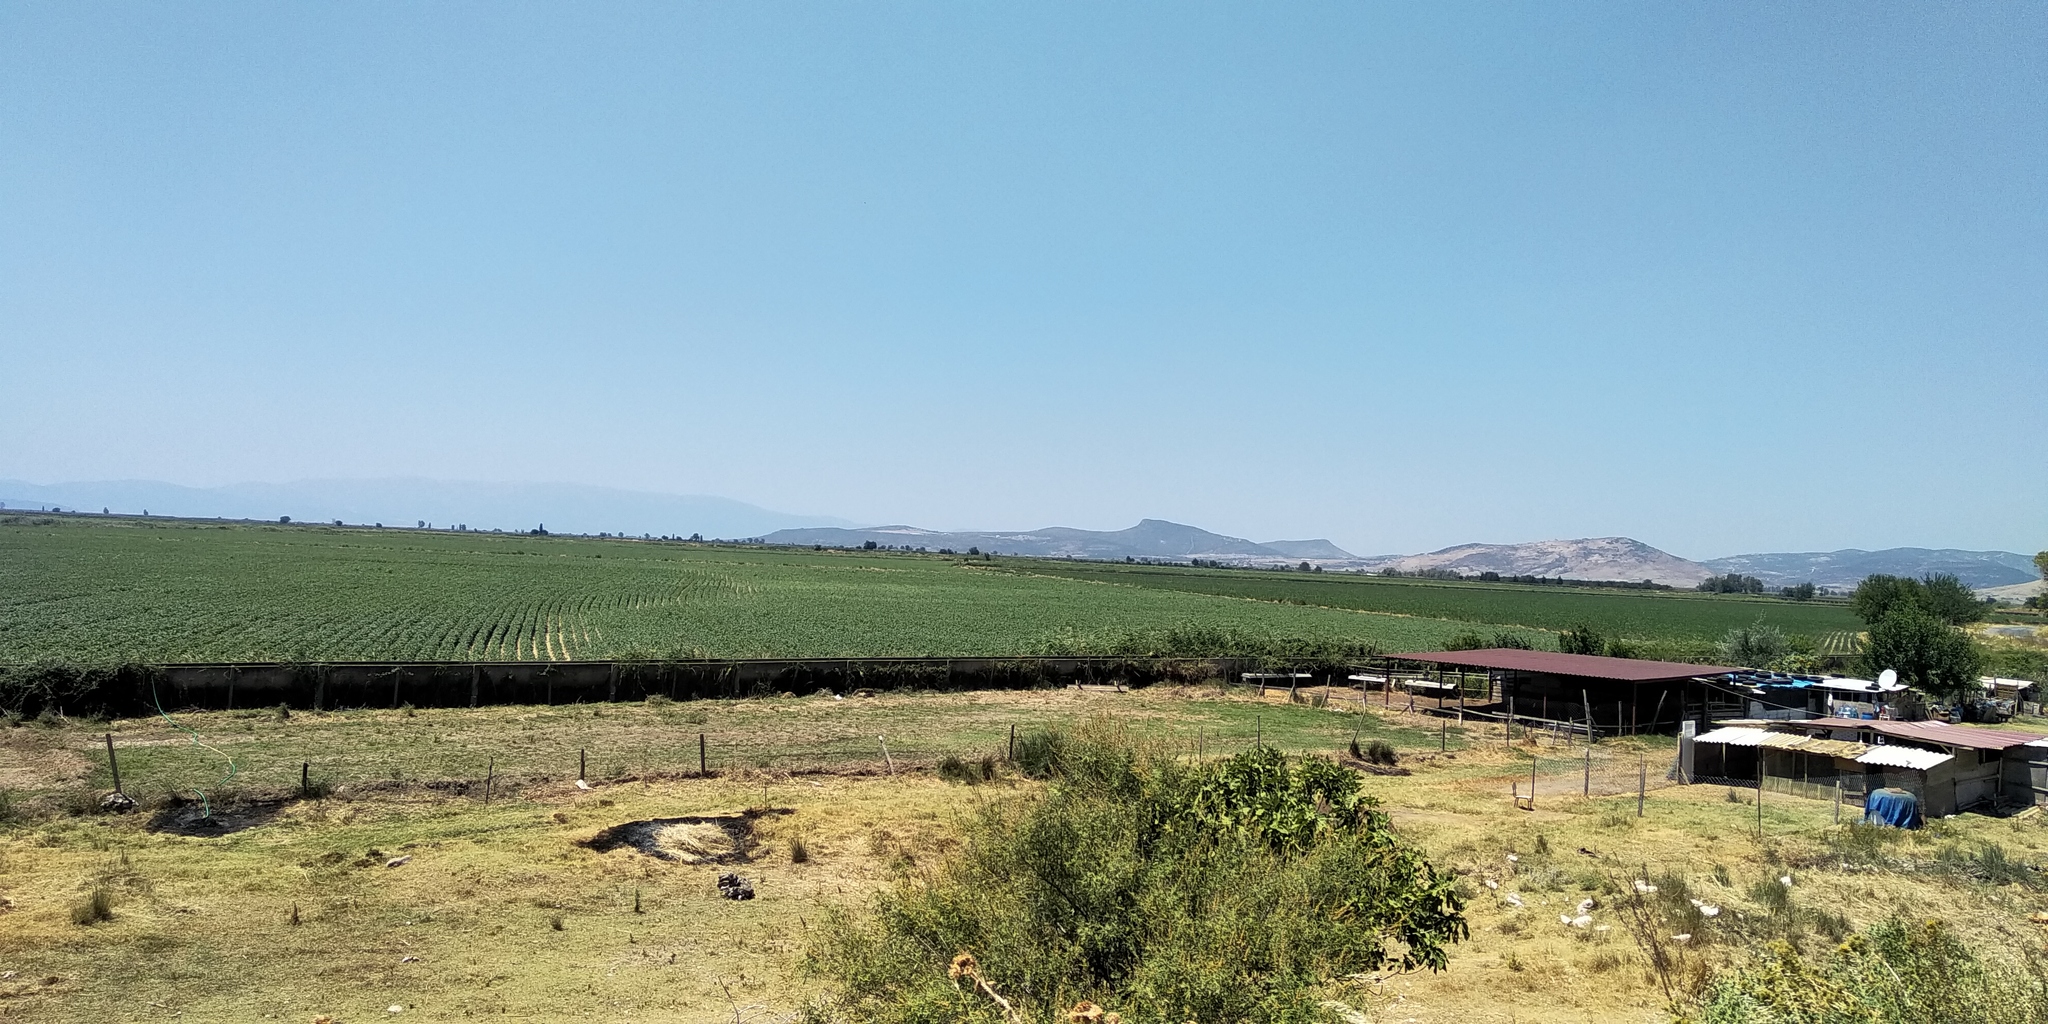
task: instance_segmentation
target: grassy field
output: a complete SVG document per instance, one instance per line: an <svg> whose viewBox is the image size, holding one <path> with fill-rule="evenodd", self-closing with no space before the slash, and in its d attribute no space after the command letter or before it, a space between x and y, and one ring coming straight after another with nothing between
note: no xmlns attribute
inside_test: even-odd
<svg viewBox="0 0 2048 1024"><path fill-rule="evenodd" d="M1337 752L1356 731L1395 743L1411 776L1365 778L1405 834L1465 880L1473 929L1443 974L1389 975L1372 988L1383 1021L1661 1021L1664 998L1611 903L1614 886L1649 876L1726 909L1685 946L1687 969L1702 972L1773 936L1824 949L1838 930L1898 915L1943 917L1980 946L2009 952L2041 945L2028 915L2048 908L2048 893L2024 870L1999 885L1966 871L1971 856L1996 843L2011 861L2038 861L2048 843L2041 821L1957 817L1916 836L1875 840L1830 824L1832 804L1769 796L1760 838L1748 793L1660 784L1670 744L1610 741L1594 750L1593 795L1584 797L1580 749L1508 747L1498 732L1448 730L1398 712L1314 707L1205 689L917 695L673 705L296 714L288 719L230 713L0 730L0 787L13 793L0 833L0 1020L314 1020L423 1019L777 1021L820 991L799 957L822 915L944 861L964 814L981 801L1029 798L1039 785L1004 772L986 785L947 784L930 771L939 756L999 753L1011 727L1108 720L1216 757L1260 739L1292 750ZM752 844L739 870L756 881L760 899L737 903L716 898L717 865L677 863L585 845L603 829L628 821L751 810ZM71 813L108 784L101 732L120 744L124 782L146 805L130 816ZM181 811L167 796L205 784L236 832L196 837L166 828ZM692 778L696 732L719 738L728 762L714 778ZM286 799L303 759L339 785L324 799ZM1537 810L1515 810L1508 790L1527 783L1532 754L1540 756ZM97 890L108 894L111 918L82 925L71 916ZM505 773L489 807L474 784L492 755ZM1558 923L1590 895L1600 902L1589 928ZM592 751L591 790L573 785L576 749ZM1652 765L1644 816L1636 817L1637 766ZM890 736L896 774L862 739ZM1786 907L1767 890L1793 878ZM750 754L800 770L749 767ZM808 746L800 763L775 759Z"/></svg>
<svg viewBox="0 0 2048 1024"><path fill-rule="evenodd" d="M1736 626L1762 621L1815 637L1858 627L1843 607L1722 596L1446 583L1308 574L1102 566L1038 560L980 560L891 552L832 552L601 539L187 521L0 515L0 664L56 659L79 661L553 660L626 657L992 656L1106 652L1131 635L1187 627L1259 637L1374 644L1391 651L1433 648L1472 628L1508 629L1545 648L1554 642L1544 633L1587 622L1608 635L1701 646Z"/></svg>
<svg viewBox="0 0 2048 1024"><path fill-rule="evenodd" d="M159 520L0 516L0 664L55 658L84 661L547 660L620 657L978 656L1084 651L1133 631L1193 626L1269 636L1377 643L1388 649L1427 649L1454 634L1463 623L1095 583L1003 570L1004 563L898 553L848 553L573 538Z"/></svg>
<svg viewBox="0 0 2048 1024"><path fill-rule="evenodd" d="M1605 635L1650 640L1717 640L1729 630L1760 622L1812 637L1864 628L1845 604L1677 591L1645 591L1406 579L1354 575L1110 565L1069 565L1037 563L1031 571L1068 578L1119 584L1133 587L1452 620L1476 624L1509 624L1556 632L1588 623Z"/></svg>

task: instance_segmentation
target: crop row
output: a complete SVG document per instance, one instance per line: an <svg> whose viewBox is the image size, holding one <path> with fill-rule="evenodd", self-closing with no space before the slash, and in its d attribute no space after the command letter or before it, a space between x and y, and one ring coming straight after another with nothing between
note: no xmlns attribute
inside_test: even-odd
<svg viewBox="0 0 2048 1024"><path fill-rule="evenodd" d="M53 659L88 661L551 660L618 657L996 656L1110 648L1136 633L1185 627L1410 649L1438 645L1462 623L1263 602L1156 588L1112 587L931 557L708 547L597 540L244 525L225 528L166 522L60 520L53 526L0 525L0 571L10 583L0 598L0 664Z"/></svg>

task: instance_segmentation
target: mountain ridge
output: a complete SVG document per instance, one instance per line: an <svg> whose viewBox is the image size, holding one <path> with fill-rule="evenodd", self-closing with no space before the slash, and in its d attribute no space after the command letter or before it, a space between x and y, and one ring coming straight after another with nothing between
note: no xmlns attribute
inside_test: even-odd
<svg viewBox="0 0 2048 1024"><path fill-rule="evenodd" d="M0 500L9 510L32 505L201 518L272 519L287 515L297 520L408 525L421 522L449 527L461 522L473 529L528 530L545 523L554 532L752 537L791 527L852 524L836 517L793 515L718 496L665 494L579 484L516 484L412 478L314 479L275 483L242 483L211 487L193 487L146 480L87 481L40 485L18 480L0 480Z"/></svg>

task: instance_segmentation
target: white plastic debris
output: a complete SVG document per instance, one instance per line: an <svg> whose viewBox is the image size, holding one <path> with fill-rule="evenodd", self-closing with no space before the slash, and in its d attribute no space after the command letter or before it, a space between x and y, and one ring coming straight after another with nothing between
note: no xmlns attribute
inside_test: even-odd
<svg viewBox="0 0 2048 1024"><path fill-rule="evenodd" d="M1500 884L1495 880L1490 878L1485 880L1484 884L1491 890L1497 890L1500 888Z"/></svg>
<svg viewBox="0 0 2048 1024"><path fill-rule="evenodd" d="M1689 942L1692 937L1691 933L1680 933L1672 936L1673 941L1681 943Z"/></svg>
<svg viewBox="0 0 2048 1024"><path fill-rule="evenodd" d="M578 789L583 790L589 790L592 788L586 780L578 779L575 784Z"/></svg>
<svg viewBox="0 0 2048 1024"><path fill-rule="evenodd" d="M1503 902L1510 906L1519 908L1525 905L1518 894L1511 892L1506 894L1502 898Z"/></svg>
<svg viewBox="0 0 2048 1024"><path fill-rule="evenodd" d="M1577 913L1582 914L1588 913L1597 906L1596 899L1589 897L1580 902L1577 907Z"/></svg>
<svg viewBox="0 0 2048 1024"><path fill-rule="evenodd" d="M1510 863L1519 863L1519 855L1511 853L1506 855L1506 860Z"/></svg>
<svg viewBox="0 0 2048 1024"><path fill-rule="evenodd" d="M404 855L392 858L386 862L386 868L396 868L407 863L412 859L411 855Z"/></svg>
<svg viewBox="0 0 2048 1024"><path fill-rule="evenodd" d="M1638 893L1645 894L1652 894L1658 892L1658 887L1644 880L1639 879L1634 882L1635 889Z"/></svg>
<svg viewBox="0 0 2048 1024"><path fill-rule="evenodd" d="M1571 919L1569 923L1572 927L1584 929L1590 926L1592 922L1591 916L1582 914Z"/></svg>
<svg viewBox="0 0 2048 1024"><path fill-rule="evenodd" d="M1564 925L1570 925L1573 919L1570 915L1560 914L1560 923Z"/></svg>
<svg viewBox="0 0 2048 1024"><path fill-rule="evenodd" d="M1703 904L1699 908L1702 915L1706 917L1711 918L1718 916L1721 911L1719 906L1707 904Z"/></svg>
<svg viewBox="0 0 2048 1024"><path fill-rule="evenodd" d="M1793 887L1793 878L1789 875L1784 875L1779 878L1779 882L1784 886L1788 888Z"/></svg>
<svg viewBox="0 0 2048 1024"><path fill-rule="evenodd" d="M403 1012L403 1007L399 1004L392 1004L387 1009L387 1014L398 1014Z"/></svg>

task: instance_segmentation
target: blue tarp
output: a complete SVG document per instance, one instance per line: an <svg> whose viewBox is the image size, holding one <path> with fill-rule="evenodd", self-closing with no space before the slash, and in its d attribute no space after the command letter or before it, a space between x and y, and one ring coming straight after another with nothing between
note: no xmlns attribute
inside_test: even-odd
<svg viewBox="0 0 2048 1024"><path fill-rule="evenodd" d="M1923 822L1917 799L1910 791L1894 788L1883 788L1871 792L1866 799L1865 822L1911 829L1918 829Z"/></svg>

